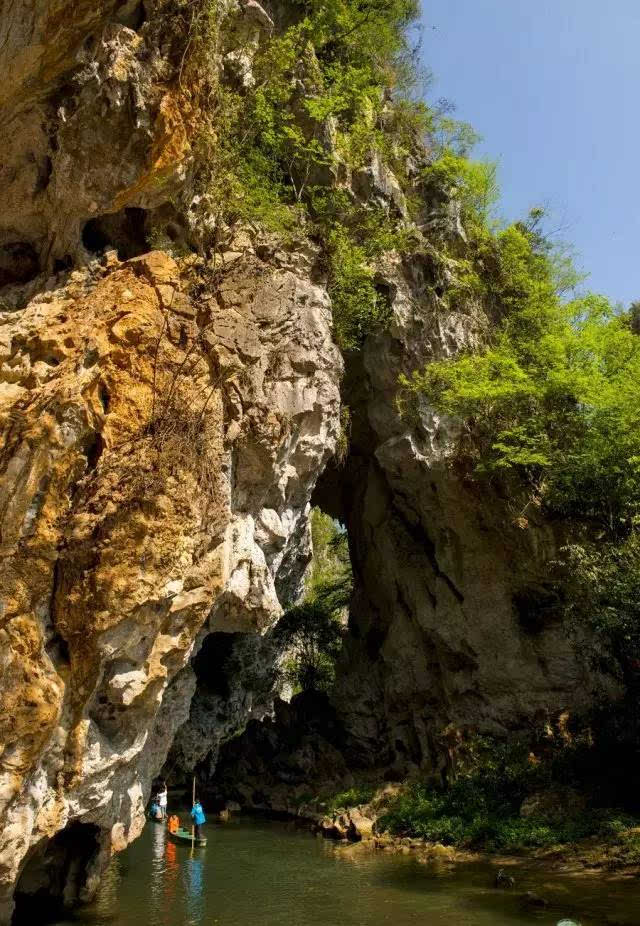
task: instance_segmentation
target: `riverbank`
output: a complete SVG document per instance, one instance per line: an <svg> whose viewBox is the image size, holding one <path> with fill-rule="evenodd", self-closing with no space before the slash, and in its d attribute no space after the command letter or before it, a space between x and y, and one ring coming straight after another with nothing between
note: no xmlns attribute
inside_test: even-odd
<svg viewBox="0 0 640 926"><path fill-rule="evenodd" d="M290 800L273 801L245 806L230 801L218 817L222 823L239 813L256 814L293 822L334 842L343 844L344 849L354 852L379 852L411 856L420 863L453 866L484 864L498 872L501 868L511 877L520 866L547 875L596 876L607 880L640 879L640 826L626 828L609 837L591 836L571 842L540 846L520 847L516 850L503 851L447 844L418 837L395 834L384 830L382 825L388 801L399 793L401 786L387 786L375 794L370 802L326 809L327 801L292 804Z"/></svg>

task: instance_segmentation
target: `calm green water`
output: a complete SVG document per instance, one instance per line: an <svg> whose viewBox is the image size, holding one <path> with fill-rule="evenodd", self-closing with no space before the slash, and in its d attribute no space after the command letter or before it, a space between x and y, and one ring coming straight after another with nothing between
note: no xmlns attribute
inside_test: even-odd
<svg viewBox="0 0 640 926"><path fill-rule="evenodd" d="M496 870L486 866L440 869L424 866L411 857L339 847L284 823L241 819L225 825L207 825L208 846L192 853L190 848L171 844L163 827L149 822L141 838L113 861L95 904L75 916L74 926L112 923L121 926L272 926L470 926L554 926L568 916L584 926L599 926L603 923L640 924L640 884L627 880L611 884L590 876L572 881L514 870L518 882L514 892L496 891L491 885ZM521 911L519 894L532 889L552 900L552 908L534 913Z"/></svg>

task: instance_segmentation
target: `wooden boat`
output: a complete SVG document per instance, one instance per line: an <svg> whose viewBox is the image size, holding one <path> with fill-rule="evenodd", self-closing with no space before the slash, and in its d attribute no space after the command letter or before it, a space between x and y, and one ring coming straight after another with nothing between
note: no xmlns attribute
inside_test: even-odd
<svg viewBox="0 0 640 926"><path fill-rule="evenodd" d="M152 816L149 812L147 815L148 820L159 824L163 824L167 821L163 818L159 818Z"/></svg>
<svg viewBox="0 0 640 926"><path fill-rule="evenodd" d="M168 831L168 836L174 841L179 843L191 845L192 841L192 832L183 828L179 828L174 832ZM195 846L204 847L207 843L206 837L193 837L193 843Z"/></svg>

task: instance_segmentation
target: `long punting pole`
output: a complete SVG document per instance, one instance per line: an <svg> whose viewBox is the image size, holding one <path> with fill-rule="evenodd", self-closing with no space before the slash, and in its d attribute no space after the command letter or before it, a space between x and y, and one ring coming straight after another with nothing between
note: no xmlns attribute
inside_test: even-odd
<svg viewBox="0 0 640 926"><path fill-rule="evenodd" d="M195 823L193 817L192 818L192 853L194 849L195 837ZM194 774L192 785L192 809L195 804L195 776Z"/></svg>

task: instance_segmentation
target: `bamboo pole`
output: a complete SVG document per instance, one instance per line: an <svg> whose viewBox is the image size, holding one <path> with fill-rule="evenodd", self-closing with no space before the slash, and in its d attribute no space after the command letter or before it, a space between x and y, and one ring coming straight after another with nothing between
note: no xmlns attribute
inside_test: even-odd
<svg viewBox="0 0 640 926"><path fill-rule="evenodd" d="M195 838L195 822L193 816L192 819L192 854L194 850ZM195 804L195 776L194 774L192 785L192 810Z"/></svg>

